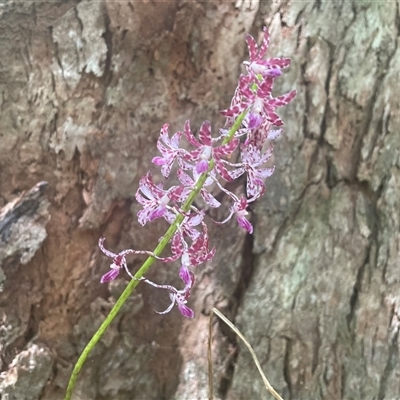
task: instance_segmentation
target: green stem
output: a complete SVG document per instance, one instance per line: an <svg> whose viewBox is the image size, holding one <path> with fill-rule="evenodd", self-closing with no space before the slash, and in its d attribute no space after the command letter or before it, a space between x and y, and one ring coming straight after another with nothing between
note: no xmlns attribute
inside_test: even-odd
<svg viewBox="0 0 400 400"><path fill-rule="evenodd" d="M135 279L131 280L105 319L84 349L78 359L75 365L70 378L64 400L70 400L78 375L81 370L83 365L96 344L97 344L128 298L137 286L141 279L146 273L154 262L156 258L149 256L134 276ZM159 257L170 240L173 236L184 219L184 215L179 213L154 251L154 254ZM200 192L207 178L208 173L203 173L197 182L195 187L190 194L182 207L183 212L188 212L192 204ZM237 119L222 144L225 144L231 141L235 133L240 127L243 120L247 112L245 110ZM208 172L214 168L214 160L211 159Z"/></svg>

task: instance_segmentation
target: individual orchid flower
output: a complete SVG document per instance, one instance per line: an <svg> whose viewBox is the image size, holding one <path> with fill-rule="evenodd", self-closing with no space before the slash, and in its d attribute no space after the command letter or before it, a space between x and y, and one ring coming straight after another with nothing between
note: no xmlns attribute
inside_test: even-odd
<svg viewBox="0 0 400 400"><path fill-rule="evenodd" d="M248 205L248 201L245 196L242 196L240 200L235 196L236 198L234 202L233 206L230 207L230 213L228 217L224 220L220 222L212 220L215 224L224 224L227 222L236 214L236 218L238 223L240 227L246 230L249 234L253 234L253 227L249 220L245 217L248 215L247 209Z"/></svg>
<svg viewBox="0 0 400 400"><path fill-rule="evenodd" d="M244 143L246 145L252 144L256 149L262 149L267 141L272 141L278 138L282 134L283 129L281 128L274 130L271 129L271 124L268 120L264 119L259 127L252 129L247 129L247 136Z"/></svg>
<svg viewBox="0 0 400 400"><path fill-rule="evenodd" d="M157 258L164 262L171 262L175 261L179 258L181 258L182 265L189 267L195 267L206 261L211 261L215 254L216 248L209 249L209 243L208 232L206 224L202 223L203 230L193 242L190 247L188 245L185 240L181 231L177 231L172 240L171 247L172 256L164 258Z"/></svg>
<svg viewBox="0 0 400 400"><path fill-rule="evenodd" d="M207 261L211 261L215 255L216 249L214 246L210 251L209 246L209 240L207 226L205 223L202 223L203 227L203 232L199 236L192 244L187 252L183 254L182 259L182 264L189 265L195 267Z"/></svg>
<svg viewBox="0 0 400 400"><path fill-rule="evenodd" d="M181 290L176 289L174 286L168 285L160 285L153 282L145 278L142 278L143 281L157 288L168 290L171 303L167 309L161 312L156 311L156 313L161 314L165 314L170 312L174 306L176 304L180 312L184 317L189 318L193 318L194 314L193 310L186 305L187 301L190 296L190 291L194 283L194 274L188 270L184 265L180 269L179 275L182 280L185 284L185 288Z"/></svg>
<svg viewBox="0 0 400 400"><path fill-rule="evenodd" d="M246 142L248 141L248 137L255 136L260 138L260 131L265 133L265 124L269 128L271 124L263 118L260 114L248 112L246 115L242 123L242 128L239 128L237 132L235 133L235 137L239 137L246 136ZM223 132L222 131L222 135L226 136L228 134ZM263 144L265 141L265 135L261 135L264 139Z"/></svg>
<svg viewBox="0 0 400 400"><path fill-rule="evenodd" d="M266 118L272 125L279 126L283 125L283 122L277 114L276 115L275 109L278 107L282 107L286 105L292 101L298 92L295 90L280 96L273 98L271 94L272 90L272 84L270 79L263 82L258 88L255 94L254 102L251 108L250 112L258 113L266 116Z"/></svg>
<svg viewBox="0 0 400 400"><path fill-rule="evenodd" d="M105 255L113 260L112 264L110 266L110 271L102 276L100 282L103 283L109 282L117 278L122 267L133 280L134 278L128 269L127 266L125 257L130 254L145 254L150 256L154 256L153 252L146 251L129 249L121 251L120 253L116 254L106 249L104 245L105 238L99 238L98 244L100 249Z"/></svg>
<svg viewBox="0 0 400 400"><path fill-rule="evenodd" d="M247 209L248 205L248 201L243 195L240 200L240 202L235 202L233 206L232 207L232 211L236 214L236 218L239 225L241 227L246 230L249 234L253 234L253 227L249 220L245 217L248 215Z"/></svg>
<svg viewBox="0 0 400 400"><path fill-rule="evenodd" d="M201 126L199 132L199 141L195 138L191 131L189 121L185 121L184 133L188 142L196 148L196 149L190 152L191 157L191 161L196 162L195 170L199 174L207 172L209 167L209 162L212 158L215 163L215 168L218 173L224 180L229 181L231 180L229 174L220 157L229 157L239 144L239 139L234 139L226 144L213 147L213 139L211 135L211 125L209 121L205 121Z"/></svg>
<svg viewBox="0 0 400 400"><path fill-rule="evenodd" d="M253 201L261 196L265 193L265 187L264 180L272 175L275 169L274 167L270 168L256 168L263 165L270 159L273 149L271 145L264 154L261 153L261 149L256 148L253 144L243 144L241 147L241 154L242 164L236 164L226 163L233 167L238 167L236 170L230 171L232 178L236 179L245 172L247 172L247 185L246 189L247 195Z"/></svg>
<svg viewBox="0 0 400 400"><path fill-rule="evenodd" d="M177 260L183 255L185 251L187 251L188 246L184 239L182 234L180 233L182 232L177 231L173 237L171 241L171 249L172 255L168 257L160 258L159 259L165 263L167 263L172 262Z"/></svg>
<svg viewBox="0 0 400 400"><path fill-rule="evenodd" d="M285 68L289 66L291 61L290 58L279 57L277 58L263 59L268 49L269 41L269 35L268 31L266 27L263 28L264 33L264 37L262 43L259 48L256 41L252 36L248 34L246 36L246 41L248 46L249 54L250 61L243 62L246 66L249 73L252 74L266 76L277 77L282 74L281 69Z"/></svg>
<svg viewBox="0 0 400 400"><path fill-rule="evenodd" d="M192 167L185 161L188 157L187 151L179 147L179 143L182 136L184 132L176 132L170 139L168 133L169 124L164 124L160 132L160 136L157 142L157 147L163 157L158 156L153 158L152 161L155 165L161 166L161 171L164 177L168 178L173 164L176 159L180 167L184 169L189 169Z"/></svg>
<svg viewBox="0 0 400 400"><path fill-rule="evenodd" d="M143 226L148 222L161 217L165 216L168 211L168 205L171 200L177 202L184 201L188 194L188 192L184 187L178 186L174 186L167 190L163 189L161 184L157 185L154 182L150 173L147 173L140 181L138 189L135 196L138 203L142 205L143 209L138 212L138 221Z"/></svg>
<svg viewBox="0 0 400 400"><path fill-rule="evenodd" d="M277 98L272 97L272 91L274 79L270 77L268 77L261 82L251 76L247 76L241 75L239 82L239 92L241 96L241 100L238 104L234 104L228 109L220 112L230 120L235 120L245 109L249 109L249 119L253 118L256 122L260 116L263 120L265 117L271 125L280 126L284 124L274 110L278 107L286 106L296 95L296 89L286 94L276 97Z"/></svg>

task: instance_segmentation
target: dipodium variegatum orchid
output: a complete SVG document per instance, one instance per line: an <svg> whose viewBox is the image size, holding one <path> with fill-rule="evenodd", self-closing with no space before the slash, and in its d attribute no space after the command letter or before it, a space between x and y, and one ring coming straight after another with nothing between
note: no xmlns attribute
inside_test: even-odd
<svg viewBox="0 0 400 400"><path fill-rule="evenodd" d="M105 238L99 238L99 247L104 254L112 260L109 271L101 277L101 283L106 283L118 278L121 272L127 273L131 280L109 314L82 353L72 373L65 399L69 400L78 374L85 360L136 286L141 283L149 284L156 290L168 290L171 303L160 314L167 314L176 305L183 317L194 318L194 311L187 305L194 284L196 268L203 263L212 260L216 252L215 247L210 248L207 226L205 220L205 211L194 206L194 202L199 195L206 207L218 208L222 205L209 190L210 186L219 188L229 197L231 204L227 213L228 217L222 221L212 221L217 224L223 224L235 217L240 228L251 234L254 228L247 217L247 207L266 192L265 179L274 174L274 167L267 165L273 153L272 142L281 135L283 122L277 114L276 109L287 105L297 95L295 90L277 97L272 97L273 83L291 63L289 58L265 58L269 42L269 32L264 27L264 36L260 47L252 36L246 35L250 60L244 62L246 73L241 75L229 108L221 112L226 118L225 126L218 130L212 130L210 121L203 121L196 137L192 132L190 121L186 121L182 130L170 136L168 123L162 126L157 145L160 155L153 158L152 162L160 168L165 181L175 169L180 185L164 188L165 182L156 182L150 171L141 179L135 198L142 207L138 214L138 221L142 226L162 217L170 226L154 251L127 249L116 254L104 247ZM180 262L179 275L184 284L180 290L171 285L154 283L144 276L155 260L165 263ZM240 196L226 189L223 183L235 180L245 174L247 179L246 190ZM134 275L128 268L126 257L132 254L144 254L149 257ZM170 247L170 256L162 257L165 247ZM231 162L233 157L239 162ZM187 142L182 146L182 139Z"/></svg>

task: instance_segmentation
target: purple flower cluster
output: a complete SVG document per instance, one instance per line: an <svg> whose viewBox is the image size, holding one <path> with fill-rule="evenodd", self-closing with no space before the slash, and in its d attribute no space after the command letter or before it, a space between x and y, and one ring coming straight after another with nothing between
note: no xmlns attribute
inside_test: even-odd
<svg viewBox="0 0 400 400"><path fill-rule="evenodd" d="M141 226L158 218L163 218L176 228L170 242L172 256L162 258L150 252L128 249L116 255L103 247L104 237L99 240L99 247L105 255L113 260L110 269L101 279L102 283L114 280L123 268L131 278L135 279L128 270L125 257L129 254L146 254L166 263L180 260L181 265L179 275L185 286L181 291L170 285L159 285L143 277L138 279L157 288L168 290L171 302L168 308L159 314L166 314L176 305L183 316L193 318L194 312L186 305L194 282L194 273L190 270L207 261L211 261L215 253L215 248L210 249L207 227L204 221L204 212L193 206L193 193L199 194L209 207L218 208L222 204L206 189L213 183L232 199L229 216L223 221L213 221L218 224L225 223L235 216L240 227L252 234L253 226L246 217L248 205L264 194L266 189L264 180L273 174L275 168L265 165L271 157L273 149L270 143L281 134L282 129L272 129L284 124L275 112L276 108L287 105L296 95L296 90L274 98L272 94L274 80L282 74L282 69L290 65L290 58L279 58L263 59L268 49L269 37L268 31L264 27L264 37L260 48L252 36L247 35L246 40L251 61L245 62L247 73L240 76L230 107L221 113L226 117L226 125L214 138L211 132L211 125L209 121L203 122L198 133L198 138L192 133L189 120L184 125L184 129L169 137L168 124L163 126L156 146L162 155L153 158L152 162L161 168L162 175L168 179L175 161L178 167L177 175L180 185L164 189L162 183L156 183L149 171L141 180L136 195L137 202L143 207L138 213L138 220ZM246 193L238 197L223 186L222 181L230 182L244 174L247 178ZM239 150L240 162L234 163L229 161L235 150ZM184 137L192 149L187 150L179 144ZM243 118L240 126L235 125L239 118Z"/></svg>

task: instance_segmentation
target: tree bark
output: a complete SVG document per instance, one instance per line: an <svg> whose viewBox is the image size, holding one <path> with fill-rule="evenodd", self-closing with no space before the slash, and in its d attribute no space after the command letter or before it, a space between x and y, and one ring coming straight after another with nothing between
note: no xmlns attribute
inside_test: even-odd
<svg viewBox="0 0 400 400"><path fill-rule="evenodd" d="M214 134L223 123L218 111L229 106L245 55L244 33L249 32L261 39L261 26L268 25L271 35L269 55L292 57L291 67L277 80L276 95L298 89L297 98L279 114L285 122L284 134L274 148L276 171L267 182L267 195L252 208L253 237L240 232L234 221L211 229L211 244L218 248L214 261L196 270L196 285L190 304L197 314L194 320L184 321L176 309L164 317L153 312L167 306L167 295L141 284L85 364L75 391L75 399L207 399L207 346L210 309L215 306L232 319L253 345L270 382L285 399L391 399L400 397L398 378L399 279L400 139L399 93L399 3L329 2L160 2L83 1L79 2L5 3L0 8L1 111L0 128L0 345L1 356L0 393L10 399L62 399L75 360L127 284L124 276L106 286L98 282L111 263L98 251L97 240L104 235L106 247L116 252L126 248L153 250L166 227L161 221L142 228L135 217L140 208L135 199L139 178L152 168L151 159L157 154L155 144L162 124L170 122L170 133L181 129L188 118L196 130L205 119L211 120ZM212 342L216 399L270 398L245 347L220 322L214 322ZM159 283L179 285L178 266L168 267L160 263L154 266L147 277ZM141 265L142 257L129 257L129 270L134 271ZM210 216L223 220L224 210L219 210Z"/></svg>

